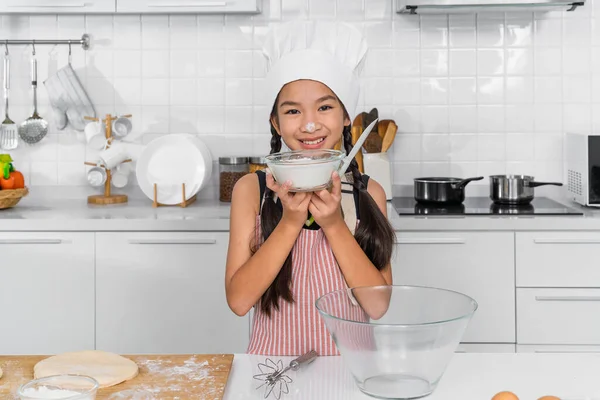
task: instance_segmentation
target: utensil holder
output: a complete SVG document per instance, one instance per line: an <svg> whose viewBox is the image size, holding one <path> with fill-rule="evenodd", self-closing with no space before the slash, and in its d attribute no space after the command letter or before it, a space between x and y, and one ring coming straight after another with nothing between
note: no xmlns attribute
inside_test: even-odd
<svg viewBox="0 0 600 400"><path fill-rule="evenodd" d="M384 152L385 153L364 153L363 156L364 173L378 182L384 189L386 196L386 200L391 200L393 196L392 191L392 171L388 153Z"/></svg>
<svg viewBox="0 0 600 400"><path fill-rule="evenodd" d="M186 200L185 183L182 183L182 202L174 205L177 206L184 208L196 201L197 197L197 195L195 195ZM170 205L162 204L157 201L158 196L157 195L158 191L158 187L156 183L154 183L154 192L153 207L156 208L162 206L172 206Z"/></svg>
<svg viewBox="0 0 600 400"><path fill-rule="evenodd" d="M105 169L107 174L107 178L104 187L104 193L100 195L94 195L88 196L87 204L103 205L127 203L128 199L127 195L121 194L111 194L111 183L112 177L111 170L102 165L98 165ZM110 147L113 141L112 124L113 121L120 117L131 118L131 114L118 117L107 114L104 120L105 131L105 135L107 142L106 148ZM83 119L91 121L99 121L99 119L87 116ZM85 162L84 165L97 166L97 163ZM120 163L130 162L133 160L128 159Z"/></svg>

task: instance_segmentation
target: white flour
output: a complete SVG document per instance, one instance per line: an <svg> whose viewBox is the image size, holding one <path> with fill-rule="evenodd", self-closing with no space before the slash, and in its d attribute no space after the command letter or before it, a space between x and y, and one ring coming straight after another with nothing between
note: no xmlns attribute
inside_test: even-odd
<svg viewBox="0 0 600 400"><path fill-rule="evenodd" d="M74 396L80 395L82 393L73 391L60 389L50 389L46 387L40 387L36 389L34 388L29 388L23 391L23 395L28 396L25 398L38 399L67 399ZM80 400L91 400L91 397L85 397Z"/></svg>
<svg viewBox="0 0 600 400"><path fill-rule="evenodd" d="M192 356L181 365L174 365L171 360L150 359L137 361L141 372L145 369L150 377L157 377L156 382L163 382L162 386L150 384L140 385L134 389L128 389L112 394L108 399L113 400L158 400L166 398L166 393L168 393L169 399L176 400L192 399L190 390L194 390L194 394L198 388L202 387L206 397L202 400L219 400L219 388L215 386L214 376L210 376L210 367L208 361L198 361L196 356ZM188 389L189 381L193 382Z"/></svg>

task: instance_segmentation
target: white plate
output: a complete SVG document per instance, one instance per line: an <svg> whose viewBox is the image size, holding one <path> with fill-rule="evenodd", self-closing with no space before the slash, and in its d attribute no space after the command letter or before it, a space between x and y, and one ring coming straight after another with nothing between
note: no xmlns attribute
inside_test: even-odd
<svg viewBox="0 0 600 400"><path fill-rule="evenodd" d="M208 148L197 138L188 134L168 134L152 141L143 149L136 164L136 175L140 188L149 199L154 200L154 184L157 183L157 202L168 205L174 205L182 202L182 182L186 185L185 200L189 199L199 192L208 182L212 173L212 159Z"/></svg>

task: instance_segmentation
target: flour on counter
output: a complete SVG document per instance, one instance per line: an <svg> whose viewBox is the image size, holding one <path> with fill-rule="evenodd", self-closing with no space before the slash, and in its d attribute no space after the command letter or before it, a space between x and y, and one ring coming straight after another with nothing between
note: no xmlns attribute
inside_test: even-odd
<svg viewBox="0 0 600 400"><path fill-rule="evenodd" d="M195 356L183 362L184 366L169 366L173 363L169 360L148 360L144 362L139 362L139 366L145 366L151 374L159 374L165 376L168 381L181 378L185 378L186 380L199 381L203 380L209 377L208 361L198 362Z"/></svg>
<svg viewBox="0 0 600 400"><path fill-rule="evenodd" d="M182 400L191 398L190 388L186 387L191 383L195 390L202 385L206 397L202 400L217 400L221 397L217 394L218 390L214 387L215 383L214 377L210 376L210 368L207 361L198 361L196 356L192 356L181 365L173 365L173 361L169 360L152 359L144 360L136 360L139 366L141 371L147 370L147 374L161 377L156 381L161 381L167 383L163 386L153 385L149 384L141 385L135 389L127 389L113 394L108 398L111 400L162 400L167 392L170 400Z"/></svg>
<svg viewBox="0 0 600 400"><path fill-rule="evenodd" d="M67 399L74 396L81 395L81 393L69 390L57 389L51 389L47 387L38 387L37 389L33 388L28 388L23 391L23 395L30 397L33 399ZM80 400L91 400L91 397L84 397Z"/></svg>

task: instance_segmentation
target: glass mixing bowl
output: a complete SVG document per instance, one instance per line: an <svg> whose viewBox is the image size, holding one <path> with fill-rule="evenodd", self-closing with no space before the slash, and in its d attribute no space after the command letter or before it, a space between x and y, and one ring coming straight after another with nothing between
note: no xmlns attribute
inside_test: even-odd
<svg viewBox="0 0 600 400"><path fill-rule="evenodd" d="M49 398L63 400L95 400L99 384L96 379L88 376L78 375L56 375L33 380L19 387L17 394L19 400L30 400L47 399Z"/></svg>
<svg viewBox="0 0 600 400"><path fill-rule="evenodd" d="M443 289L413 286L374 286L335 291L320 297L315 303L346 365L352 374L359 389L368 395L386 399L415 399L431 394L435 389L454 353L478 305L475 300L461 293Z"/></svg>
<svg viewBox="0 0 600 400"><path fill-rule="evenodd" d="M305 191L314 191L323 189L329 186L333 172L339 169L345 156L344 152L336 150L322 149L316 150L301 150L286 152L275 153L266 157L266 162L268 167L276 181L280 184L290 180L292 184L290 191L300 192Z"/></svg>

